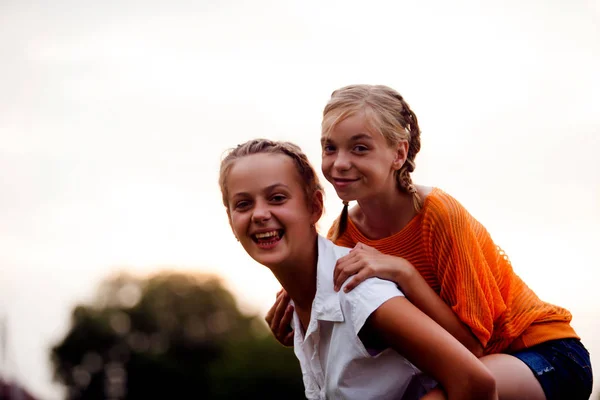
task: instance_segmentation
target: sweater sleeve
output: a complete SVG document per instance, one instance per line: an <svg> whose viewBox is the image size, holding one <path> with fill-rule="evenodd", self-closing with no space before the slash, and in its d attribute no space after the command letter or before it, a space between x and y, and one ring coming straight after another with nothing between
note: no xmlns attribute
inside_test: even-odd
<svg viewBox="0 0 600 400"><path fill-rule="evenodd" d="M485 349L493 333L494 323L506 309L496 278L497 271L496 248L485 228L474 219L458 201L445 194L432 207L424 218L423 231L431 263L435 268L440 285L440 296L469 328Z"/></svg>

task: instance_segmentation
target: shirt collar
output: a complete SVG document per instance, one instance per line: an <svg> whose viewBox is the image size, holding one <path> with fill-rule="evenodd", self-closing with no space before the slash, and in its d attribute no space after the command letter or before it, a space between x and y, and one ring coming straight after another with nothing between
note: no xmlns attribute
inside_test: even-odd
<svg viewBox="0 0 600 400"><path fill-rule="evenodd" d="M337 259L346 254L350 250L336 246L329 240L319 235L318 238L318 253L317 276L317 286L315 298L312 307L312 313L316 319L321 320L339 322L344 321L339 299L339 293L334 291L333 286L333 275L334 269Z"/></svg>

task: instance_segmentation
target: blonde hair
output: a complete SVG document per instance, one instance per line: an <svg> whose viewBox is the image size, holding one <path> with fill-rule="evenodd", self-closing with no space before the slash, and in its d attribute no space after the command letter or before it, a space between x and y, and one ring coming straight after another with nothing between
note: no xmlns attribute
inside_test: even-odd
<svg viewBox="0 0 600 400"><path fill-rule="evenodd" d="M381 134L390 146L395 146L402 141L407 141L409 145L407 158L404 164L394 175L399 189L404 192L412 195L414 208L419 212L422 202L416 187L413 183L410 174L415 168L415 158L421 147L420 138L420 130L417 118L415 114L400 94L392 88L382 85L349 85L336 90L332 94L323 111L322 130L322 136L327 137L338 123L351 116L363 112L371 129ZM344 208L341 214L332 238L334 241L341 236L347 227L348 211L348 204L344 202Z"/></svg>
<svg viewBox="0 0 600 400"><path fill-rule="evenodd" d="M317 174L306 156L298 146L290 142L278 141L273 141L266 139L253 139L237 146L229 150L226 155L221 161L219 177L219 183L222 194L223 205L228 209L228 200L229 194L227 186L227 177L236 160L250 155L259 154L283 154L291 158L303 182L307 203L309 205L315 194L319 193L323 196L324 190L319 181Z"/></svg>

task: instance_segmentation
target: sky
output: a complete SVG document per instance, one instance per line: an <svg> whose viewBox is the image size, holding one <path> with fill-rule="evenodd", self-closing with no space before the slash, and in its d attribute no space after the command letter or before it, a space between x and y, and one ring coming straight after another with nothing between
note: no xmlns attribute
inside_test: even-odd
<svg viewBox="0 0 600 400"><path fill-rule="evenodd" d="M0 360L0 373L19 381L42 399L60 399L63 389L52 382L48 349L67 333L70 312L76 304L92 300L100 280L121 269L143 274L168 268L219 274L247 313L265 314L280 287L267 269L251 261L230 232L217 184L219 162L226 149L255 137L289 140L301 145L315 166L320 164L320 116L332 90L353 83L387 84L400 92L418 116L422 131L422 146L413 180L421 184L440 187L458 199L491 233L495 241L509 254L516 272L544 299L572 310L573 324L592 354L593 368L600 371L600 297L597 292L600 262L596 252L600 236L600 0L452 1L238 1L66 1L58 2L4 0L0 2L0 315L7 323L7 353ZM324 233L343 206L330 185L326 184L326 213L320 224Z"/></svg>

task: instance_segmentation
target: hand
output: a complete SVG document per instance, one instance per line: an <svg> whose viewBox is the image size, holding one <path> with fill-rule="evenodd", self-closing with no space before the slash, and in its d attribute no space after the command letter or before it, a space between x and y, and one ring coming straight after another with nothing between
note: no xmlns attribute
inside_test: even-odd
<svg viewBox="0 0 600 400"><path fill-rule="evenodd" d="M362 243L357 243L348 255L338 259L334 271L334 290L338 291L346 280L351 276L355 275L344 288L345 293L349 291L368 278L375 277L392 281L401 286L403 277L416 271L410 262L400 257L386 255L373 248Z"/></svg>
<svg viewBox="0 0 600 400"><path fill-rule="evenodd" d="M292 329L290 325L293 317L293 306L289 304L290 299L288 294L283 288L276 294L276 301L267 313L265 317L265 320L276 339L283 345L288 347L293 346L294 331Z"/></svg>

